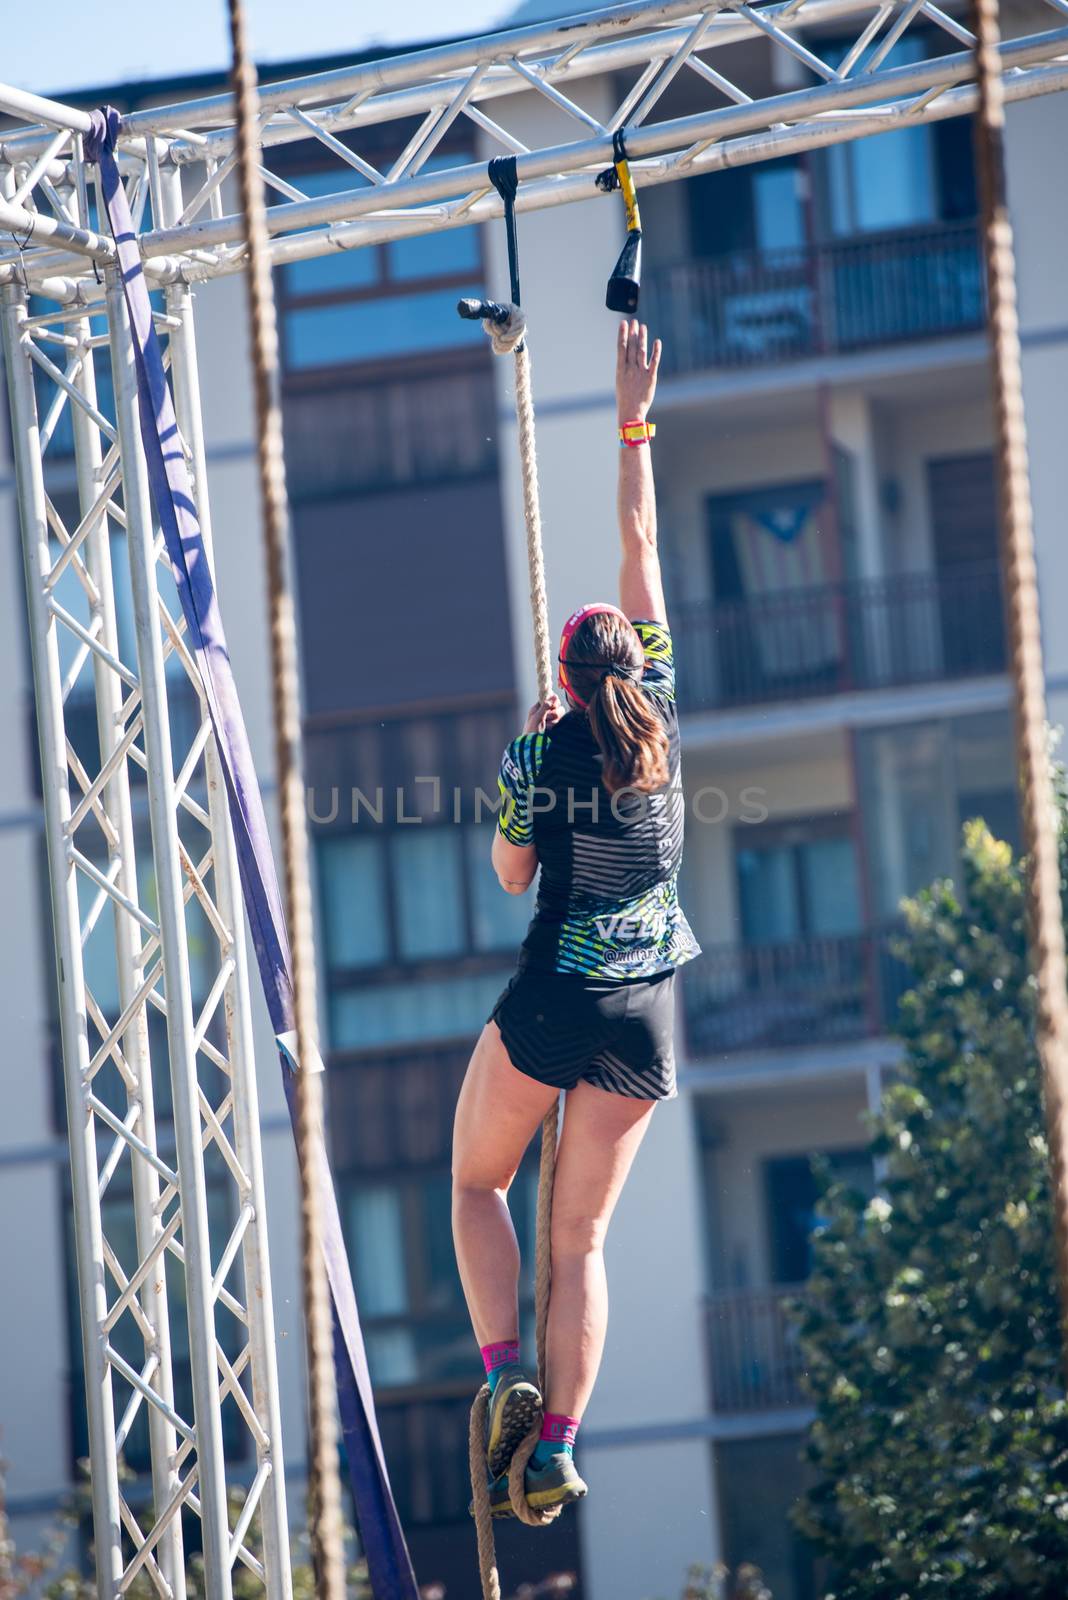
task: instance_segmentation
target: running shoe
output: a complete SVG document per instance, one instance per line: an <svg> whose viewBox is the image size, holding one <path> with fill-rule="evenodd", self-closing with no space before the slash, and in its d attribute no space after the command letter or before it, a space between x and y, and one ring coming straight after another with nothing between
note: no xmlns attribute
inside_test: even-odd
<svg viewBox="0 0 1068 1600"><path fill-rule="evenodd" d="M531 1508L540 1510L555 1506L565 1506L586 1496L587 1486L578 1473L572 1456L569 1452L563 1451L553 1455L543 1467L537 1467L533 1462L528 1466L525 1476L525 1487L527 1502Z"/></svg>
<svg viewBox="0 0 1068 1600"><path fill-rule="evenodd" d="M502 1369L491 1394L487 1422L487 1466L492 1480L507 1472L516 1447L540 1418L543 1405L542 1397L535 1381L519 1365L510 1365Z"/></svg>

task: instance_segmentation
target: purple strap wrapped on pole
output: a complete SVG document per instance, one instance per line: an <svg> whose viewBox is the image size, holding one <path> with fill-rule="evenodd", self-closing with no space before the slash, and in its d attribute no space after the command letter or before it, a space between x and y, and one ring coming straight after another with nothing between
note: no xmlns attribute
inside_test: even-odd
<svg viewBox="0 0 1068 1600"><path fill-rule="evenodd" d="M198 666L224 774L244 898L265 997L283 1065L283 1078L291 1119L296 1115L293 1051L293 999L288 946L279 889L266 820L170 391L167 383L134 227L113 150L122 119L111 107L93 113L93 129L86 139L86 155L99 166L102 195L117 252L135 357L141 432L152 492L188 630L190 648ZM360 1533L375 1600L418 1600L418 1590L390 1486L376 1418L366 1355L325 1147L319 1163L323 1178L323 1249L333 1306L335 1362L341 1423Z"/></svg>

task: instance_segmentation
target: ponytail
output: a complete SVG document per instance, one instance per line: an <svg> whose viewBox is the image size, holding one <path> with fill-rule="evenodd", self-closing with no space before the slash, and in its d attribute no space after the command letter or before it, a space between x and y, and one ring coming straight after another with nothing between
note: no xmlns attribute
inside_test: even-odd
<svg viewBox="0 0 1068 1600"><path fill-rule="evenodd" d="M665 788L669 781L668 739L662 722L638 683L606 673L601 676L588 702L588 714L591 731L603 759L602 781L610 794L629 788L646 794Z"/></svg>

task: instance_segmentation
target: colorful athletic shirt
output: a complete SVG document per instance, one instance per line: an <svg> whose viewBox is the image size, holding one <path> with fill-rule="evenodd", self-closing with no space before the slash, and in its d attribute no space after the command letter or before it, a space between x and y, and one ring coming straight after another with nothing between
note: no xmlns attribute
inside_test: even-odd
<svg viewBox="0 0 1068 1600"><path fill-rule="evenodd" d="M520 966L614 979L643 978L672 969L700 953L677 898L677 880L682 854L685 809L680 780L680 748L671 635L663 622L634 621L646 657L642 686L662 721L669 741L669 786L662 792L641 795L625 790L611 797L601 781L602 761L584 711L570 711L547 732L521 735L506 747L500 773L502 807L498 825L505 838L516 845L536 845L540 871L535 913L520 953Z"/></svg>

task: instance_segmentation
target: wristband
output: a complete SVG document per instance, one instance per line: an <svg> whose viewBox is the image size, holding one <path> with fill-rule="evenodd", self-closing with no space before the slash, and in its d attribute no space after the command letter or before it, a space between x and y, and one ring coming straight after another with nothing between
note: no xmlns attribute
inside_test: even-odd
<svg viewBox="0 0 1068 1600"><path fill-rule="evenodd" d="M621 424L618 430L619 443L621 447L636 447L650 443L656 433L656 425L644 419L635 419Z"/></svg>

